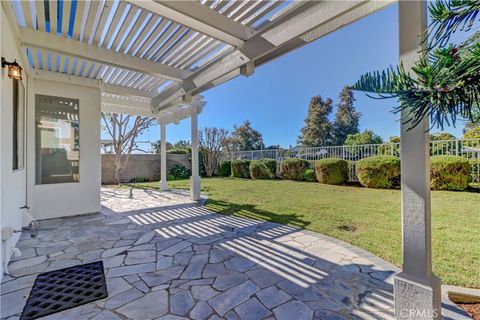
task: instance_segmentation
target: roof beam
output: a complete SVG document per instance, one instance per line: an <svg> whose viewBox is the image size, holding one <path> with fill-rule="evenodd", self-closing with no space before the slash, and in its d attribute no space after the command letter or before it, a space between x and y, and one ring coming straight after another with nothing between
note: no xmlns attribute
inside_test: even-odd
<svg viewBox="0 0 480 320"><path fill-rule="evenodd" d="M185 118L189 117L193 114L199 114L203 111L203 107L207 104L202 100L200 101L194 101L189 105L185 104L183 108L178 108L178 104L176 105L170 105L168 110L161 113L154 114L157 119L158 123L162 123L167 124L173 122L177 122Z"/></svg>
<svg viewBox="0 0 480 320"><path fill-rule="evenodd" d="M93 79L71 75L63 74L55 72L51 72L46 70L41 70L31 69L31 76L36 79L65 83L70 83L79 86L81 86L100 89L102 86L102 81L100 80Z"/></svg>
<svg viewBox="0 0 480 320"><path fill-rule="evenodd" d="M20 28L20 45L23 47L30 47L44 49L68 55L98 63L151 75L159 76L166 79L177 81L181 81L189 76L191 72L183 70L166 65L139 58L129 55L117 52L100 47L89 45L89 44L48 33L27 28Z"/></svg>
<svg viewBox="0 0 480 320"><path fill-rule="evenodd" d="M123 86L108 84L103 84L103 91L108 93L124 95L131 96L146 98L150 98L149 99L153 98L153 93L133 88Z"/></svg>
<svg viewBox="0 0 480 320"><path fill-rule="evenodd" d="M141 1L130 1L131 4L176 22L201 33L217 39L232 46L240 48L244 45L245 41L255 34L255 29L241 24L211 9L197 1L173 1L163 0L159 1L147 0Z"/></svg>
<svg viewBox="0 0 480 320"><path fill-rule="evenodd" d="M146 116L153 117L151 110L150 105L141 101L130 101L116 97L108 96L102 96L101 101L101 112L117 113L121 113L130 115L141 116Z"/></svg>
<svg viewBox="0 0 480 320"><path fill-rule="evenodd" d="M168 106L161 103L168 99L172 94L180 92L198 94L216 85L215 80L225 77L229 79L235 76L234 70L240 69L245 65L253 61L255 66L258 66L330 33L367 15L392 4L394 0L377 1L373 0L367 1L351 0L353 1L336 1L314 2L305 6L298 6L295 11L291 11L281 17L282 23L275 22L265 28L262 32L247 40L242 50L236 50L226 55L211 65L196 72L177 86L163 92L152 99L153 110L160 111ZM238 71L237 75L242 73Z"/></svg>

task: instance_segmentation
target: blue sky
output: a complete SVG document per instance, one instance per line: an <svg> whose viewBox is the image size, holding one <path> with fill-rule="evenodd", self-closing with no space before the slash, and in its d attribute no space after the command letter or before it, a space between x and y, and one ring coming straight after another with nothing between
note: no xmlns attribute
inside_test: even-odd
<svg viewBox="0 0 480 320"><path fill-rule="evenodd" d="M253 127L261 132L266 145L279 144L284 147L295 145L299 131L303 125L309 100L313 96L319 94L324 98L331 97L336 104L341 89L344 85L352 84L365 72L385 68L398 62L398 35L397 6L393 5L294 51L256 69L255 74L249 77L239 77L203 93L207 104L199 118L199 127L221 127L231 131L234 124L240 124L245 120L250 120ZM368 128L374 131L385 139L394 135L399 135L398 116L390 112L396 104L394 99L376 100L366 97L364 93L356 92L355 108L363 114L360 123L361 130ZM190 122L187 118L178 125L167 125L167 141L174 142L180 140L190 140ZM138 140L158 140L159 130L156 126ZM461 138L463 125L459 123L456 128L448 128L444 129Z"/></svg>

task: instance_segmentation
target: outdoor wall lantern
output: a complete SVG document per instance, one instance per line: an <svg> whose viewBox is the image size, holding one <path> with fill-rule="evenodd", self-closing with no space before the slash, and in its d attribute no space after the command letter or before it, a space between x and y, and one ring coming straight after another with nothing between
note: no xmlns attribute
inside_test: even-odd
<svg viewBox="0 0 480 320"><path fill-rule="evenodd" d="M1 60L1 64L2 68L6 68L4 67L8 66L8 77L11 79L22 80L21 73L22 69L20 65L14 59L14 62L7 62L2 56Z"/></svg>

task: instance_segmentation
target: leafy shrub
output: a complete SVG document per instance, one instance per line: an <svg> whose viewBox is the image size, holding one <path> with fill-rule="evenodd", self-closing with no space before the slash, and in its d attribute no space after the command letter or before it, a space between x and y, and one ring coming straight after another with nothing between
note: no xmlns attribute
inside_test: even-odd
<svg viewBox="0 0 480 320"><path fill-rule="evenodd" d="M303 159L293 158L287 159L282 161L280 167L281 174L284 179L295 180L300 181L304 179L304 175L305 171L309 168L309 162Z"/></svg>
<svg viewBox="0 0 480 320"><path fill-rule="evenodd" d="M187 148L174 148L166 151L168 152L166 153L171 154L189 154L191 153L191 149Z"/></svg>
<svg viewBox="0 0 480 320"><path fill-rule="evenodd" d="M148 178L139 176L137 176L131 179L132 184L133 183L147 182L150 181Z"/></svg>
<svg viewBox="0 0 480 320"><path fill-rule="evenodd" d="M471 167L471 175L472 177L471 182L476 183L480 183L480 159L472 159L470 160L469 160Z"/></svg>
<svg viewBox="0 0 480 320"><path fill-rule="evenodd" d="M439 156L432 156L430 163L430 185L432 190L464 190L468 187L468 183L470 178L471 165L467 159L459 156L443 155Z"/></svg>
<svg viewBox="0 0 480 320"><path fill-rule="evenodd" d="M167 151L168 154L185 154L190 155L190 162L191 160L191 148L187 147L181 147L179 148L175 148L168 150ZM199 151L198 160L199 158L199 175L201 176L205 176L206 174L205 166L204 164L203 155L201 151Z"/></svg>
<svg viewBox="0 0 480 320"><path fill-rule="evenodd" d="M390 188L399 186L400 182L400 160L398 157L390 156L375 156L362 159L356 162L356 173L359 181L363 186L371 188Z"/></svg>
<svg viewBox="0 0 480 320"><path fill-rule="evenodd" d="M346 160L347 162L347 167L349 179L350 179L350 176L353 172L353 175L356 175L356 161L350 160Z"/></svg>
<svg viewBox="0 0 480 320"><path fill-rule="evenodd" d="M191 174L190 170L185 167L184 166L179 164L175 164L175 165L171 167L169 171L169 175L173 176L175 180L176 179L184 179L189 178Z"/></svg>
<svg viewBox="0 0 480 320"><path fill-rule="evenodd" d="M271 171L267 166L265 162L261 160L252 160L250 163L249 167L250 177L253 179L272 179L274 176Z"/></svg>
<svg viewBox="0 0 480 320"><path fill-rule="evenodd" d="M275 178L276 174L277 163L275 159L271 159L265 158L264 159L260 159L260 161L264 163L266 165L270 172Z"/></svg>
<svg viewBox="0 0 480 320"><path fill-rule="evenodd" d="M231 173L233 177L243 178L248 179L250 178L250 172L249 170L250 160L235 160L231 162Z"/></svg>
<svg viewBox="0 0 480 320"><path fill-rule="evenodd" d="M220 162L219 167L217 171L217 174L218 176L227 177L231 175L231 161L227 160Z"/></svg>
<svg viewBox="0 0 480 320"><path fill-rule="evenodd" d="M348 165L347 161L337 158L328 158L326 159L322 159L315 162L315 171L316 179L321 183L330 184L335 185L342 184L348 181Z"/></svg>
<svg viewBox="0 0 480 320"><path fill-rule="evenodd" d="M308 182L313 182L317 181L314 169L306 169L303 175L303 179L301 180L304 180Z"/></svg>

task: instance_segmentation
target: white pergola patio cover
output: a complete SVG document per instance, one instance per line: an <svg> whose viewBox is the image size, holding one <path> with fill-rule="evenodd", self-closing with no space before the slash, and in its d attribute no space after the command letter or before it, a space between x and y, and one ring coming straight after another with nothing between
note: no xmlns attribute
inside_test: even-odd
<svg viewBox="0 0 480 320"><path fill-rule="evenodd" d="M206 90L240 75L249 76L259 66L391 4L393 0L379 1L308 1L288 2L272 0L243 1L227 0L173 1L153 1L149 0L129 1L110 0L94 1L2 1L25 59L29 64L27 71L35 77L46 78L59 77L67 81L102 86L102 111L154 116L161 125L162 139L162 189L167 189L165 159L165 124L192 117L192 198L200 198L200 181L198 170L197 116L205 104L199 94ZM432 274L431 261L430 207L428 137L425 133L427 121L410 132L402 127L402 173L403 271L395 278L395 314L398 319L436 319L440 317L440 281ZM426 29L426 3L422 1L399 1L400 57L408 67L417 58L420 47L419 37Z"/></svg>

